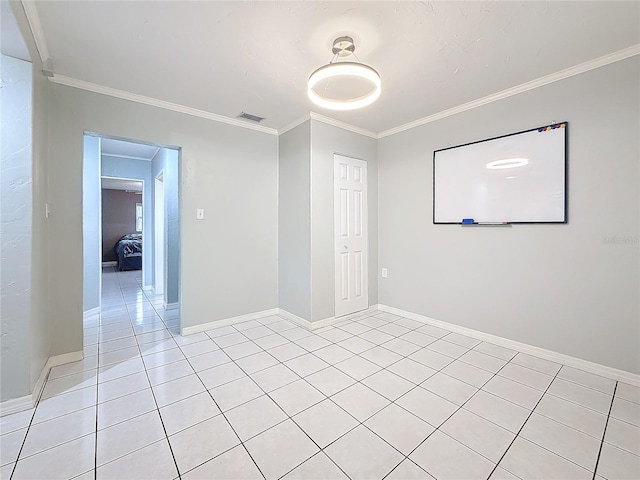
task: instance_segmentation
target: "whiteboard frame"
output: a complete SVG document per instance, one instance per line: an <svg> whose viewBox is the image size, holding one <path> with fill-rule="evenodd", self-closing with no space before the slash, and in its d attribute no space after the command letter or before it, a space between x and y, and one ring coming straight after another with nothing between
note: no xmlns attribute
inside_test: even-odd
<svg viewBox="0 0 640 480"><path fill-rule="evenodd" d="M440 152L464 147L523 134L548 128L561 128L558 126L563 125L564 135L564 161L563 165L564 187L564 219L561 221L520 221L508 222L507 225L516 224L568 224L568 132L569 124L567 121L563 121L521 131L481 140L435 150L433 151L432 174L432 223L435 225L463 225L467 226L480 224L476 223L470 224L463 224L462 219L458 222L436 222L436 207L435 203L436 195L436 154Z"/></svg>

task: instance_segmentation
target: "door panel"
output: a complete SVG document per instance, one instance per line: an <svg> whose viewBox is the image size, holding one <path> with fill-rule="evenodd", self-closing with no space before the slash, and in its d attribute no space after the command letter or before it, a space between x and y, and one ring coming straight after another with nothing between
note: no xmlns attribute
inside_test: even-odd
<svg viewBox="0 0 640 480"><path fill-rule="evenodd" d="M342 238L346 239L349 235L349 191L346 189L340 189L340 202L339 206L340 224L340 229L339 233Z"/></svg>
<svg viewBox="0 0 640 480"><path fill-rule="evenodd" d="M341 279L340 300L344 301L348 300L349 295L348 290L349 266L349 254L345 252L340 254L340 275Z"/></svg>

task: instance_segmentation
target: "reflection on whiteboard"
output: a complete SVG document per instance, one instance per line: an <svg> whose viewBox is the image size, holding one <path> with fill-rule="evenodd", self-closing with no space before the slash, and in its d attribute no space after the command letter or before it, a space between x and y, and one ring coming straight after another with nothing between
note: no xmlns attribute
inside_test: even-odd
<svg viewBox="0 0 640 480"><path fill-rule="evenodd" d="M566 217L566 141L567 123L564 122L506 136L446 149L434 151L434 163L433 222L461 224L463 219L473 219L473 223L566 223Z"/></svg>

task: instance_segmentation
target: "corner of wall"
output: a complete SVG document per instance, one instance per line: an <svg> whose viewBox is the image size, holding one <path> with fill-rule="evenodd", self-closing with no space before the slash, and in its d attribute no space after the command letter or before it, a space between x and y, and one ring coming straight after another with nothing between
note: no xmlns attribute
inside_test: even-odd
<svg viewBox="0 0 640 480"><path fill-rule="evenodd" d="M33 209L32 214L32 272L31 285L32 289L31 308L31 385L32 389L36 387L38 378L47 361L51 352L50 324L48 311L49 293L47 284L49 272L49 244L47 240L49 236L48 207L48 165L49 159L48 150L49 134L48 130L50 85L47 79L38 67L33 65L33 145L32 186Z"/></svg>

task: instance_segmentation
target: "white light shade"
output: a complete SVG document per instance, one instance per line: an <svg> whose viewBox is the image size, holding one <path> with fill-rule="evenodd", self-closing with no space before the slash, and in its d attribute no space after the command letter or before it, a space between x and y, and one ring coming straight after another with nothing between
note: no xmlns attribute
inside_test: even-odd
<svg viewBox="0 0 640 480"><path fill-rule="evenodd" d="M309 79L307 92L309 97L313 102L321 107L336 110L353 110L367 106L374 102L381 94L381 80L379 74L372 68L364 64L349 62L340 62L326 65L313 72ZM362 96L350 99L334 99L320 95L313 90L314 86L321 82L335 77L356 77L369 82L372 88L370 92Z"/></svg>
<svg viewBox="0 0 640 480"><path fill-rule="evenodd" d="M527 165L529 162L529 160L525 158L508 158L510 159L505 159L493 161L485 165L487 169L504 169L515 168Z"/></svg>

